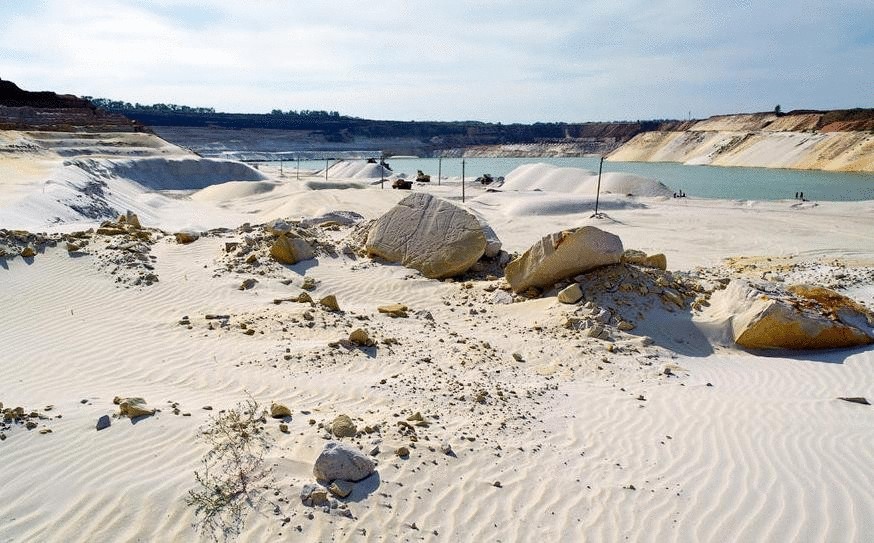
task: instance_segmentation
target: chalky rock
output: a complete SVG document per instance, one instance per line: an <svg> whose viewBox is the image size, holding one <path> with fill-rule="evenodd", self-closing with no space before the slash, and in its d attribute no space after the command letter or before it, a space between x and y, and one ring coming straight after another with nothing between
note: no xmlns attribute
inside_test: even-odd
<svg viewBox="0 0 874 543"><path fill-rule="evenodd" d="M326 445L314 464L313 473L317 480L328 482L339 480L357 482L369 476L375 471L375 465L373 461L356 448L334 441L329 441Z"/></svg>
<svg viewBox="0 0 874 543"><path fill-rule="evenodd" d="M120 415L132 418L143 416L150 416L155 414L156 410L148 406L143 398L139 397L130 397L126 398L116 397L112 402L119 406Z"/></svg>
<svg viewBox="0 0 874 543"><path fill-rule="evenodd" d="M859 304L840 294L825 288L807 285L797 285L790 287L785 291L763 291L744 280L736 280L731 282L725 290L714 295L712 301L717 311L728 317L735 342L743 347L758 349L824 349L854 347L874 343L874 315Z"/></svg>
<svg viewBox="0 0 874 543"><path fill-rule="evenodd" d="M187 231L182 231L174 234L177 244L190 244L200 238L199 234L193 232Z"/></svg>
<svg viewBox="0 0 874 543"><path fill-rule="evenodd" d="M475 216L453 204L424 193L415 193L405 198L375 222L368 233L366 248L368 254L418 270L426 277L436 279L451 277L464 273L483 256L487 243L483 229Z"/></svg>
<svg viewBox="0 0 874 543"><path fill-rule="evenodd" d="M313 249L305 240L289 234L279 234L277 239L270 248L270 253L274 260L282 264L292 265L298 262L311 259L315 257Z"/></svg>
<svg viewBox="0 0 874 543"><path fill-rule="evenodd" d="M524 254L510 262L505 269L505 277L515 293L523 292L532 287L547 288L564 279L603 266L618 263L623 253L622 242L618 236L590 226L549 234L529 248Z"/></svg>

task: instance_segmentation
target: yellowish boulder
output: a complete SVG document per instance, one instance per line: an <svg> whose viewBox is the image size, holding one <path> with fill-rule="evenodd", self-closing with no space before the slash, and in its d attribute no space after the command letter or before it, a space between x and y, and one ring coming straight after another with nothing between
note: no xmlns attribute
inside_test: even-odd
<svg viewBox="0 0 874 543"><path fill-rule="evenodd" d="M282 264L291 265L301 261L311 259L315 257L312 247L303 239L287 234L279 234L276 240L270 248L270 254L276 261Z"/></svg>
<svg viewBox="0 0 874 543"><path fill-rule="evenodd" d="M744 347L758 349L824 349L852 347L874 343L873 319L869 312L848 298L827 289L805 285L789 287L788 292L763 292L745 281L735 280L725 290L714 296L715 305L730 315L731 331L736 343Z"/></svg>
<svg viewBox="0 0 874 543"><path fill-rule="evenodd" d="M549 234L530 247L525 253L508 264L505 270L505 277L515 293L523 292L532 287L547 288L562 280L601 266L618 263L623 253L622 242L618 236L591 226Z"/></svg>

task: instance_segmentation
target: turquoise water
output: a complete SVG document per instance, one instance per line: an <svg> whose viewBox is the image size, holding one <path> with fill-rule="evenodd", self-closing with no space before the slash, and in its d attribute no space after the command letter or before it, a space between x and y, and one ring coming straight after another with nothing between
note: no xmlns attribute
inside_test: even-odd
<svg viewBox="0 0 874 543"><path fill-rule="evenodd" d="M656 179L675 191L683 191L691 197L751 200L768 200L793 199L796 192L803 192L806 199L814 201L841 201L874 200L874 173L850 173L758 168L733 168L706 166L690 166L672 163L613 162L604 161L604 171L632 173ZM547 163L562 167L575 167L597 172L598 157L576 157L572 158L465 158L465 177L472 180L487 172L495 177L504 176L520 165L534 163ZM419 169L432 176L432 182L436 182L439 162L437 158L392 158L387 161L395 173L405 173L408 177L414 176ZM445 177L460 177L462 173L462 158L443 158L441 174ZM323 170L326 161L301 161L301 170ZM285 162L286 173L293 173L297 163Z"/></svg>

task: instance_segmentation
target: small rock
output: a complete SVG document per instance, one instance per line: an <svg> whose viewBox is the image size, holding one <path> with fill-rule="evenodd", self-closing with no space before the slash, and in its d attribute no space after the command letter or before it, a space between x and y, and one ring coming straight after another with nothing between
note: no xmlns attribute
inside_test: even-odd
<svg viewBox="0 0 874 543"><path fill-rule="evenodd" d="M566 304L575 304L582 298L583 294L579 284L574 283L560 291L557 297L559 302Z"/></svg>
<svg viewBox="0 0 874 543"><path fill-rule="evenodd" d="M239 288L239 290L246 290L250 289L255 286L258 282L257 279L251 278L246 278L241 284Z"/></svg>
<svg viewBox="0 0 874 543"><path fill-rule="evenodd" d="M283 423L279 425L279 428L280 432L285 433L289 433L289 428L287 424Z"/></svg>
<svg viewBox="0 0 874 543"><path fill-rule="evenodd" d="M404 318L408 317L408 307L402 304L395 303L383 306L379 306L377 309L379 313L386 314L393 318Z"/></svg>
<svg viewBox="0 0 874 543"><path fill-rule="evenodd" d="M502 488L502 483L499 481L494 481L493 486L497 488Z"/></svg>
<svg viewBox="0 0 874 543"><path fill-rule="evenodd" d="M339 306L335 295L331 294L320 299L318 303L330 311L341 311Z"/></svg>
<svg viewBox="0 0 874 543"><path fill-rule="evenodd" d="M369 347L375 345L374 340L370 338L366 331L360 328L355 330L351 333L348 340L357 345Z"/></svg>
<svg viewBox="0 0 874 543"><path fill-rule="evenodd" d="M405 458L409 456L410 452L408 448L404 446L401 446L396 449L395 453L398 457Z"/></svg>
<svg viewBox="0 0 874 543"><path fill-rule="evenodd" d="M125 416L130 418L134 418L142 416L150 416L155 414L156 410L148 406L143 398L139 397L131 397L127 398L115 397L113 403L119 406L121 416Z"/></svg>
<svg viewBox="0 0 874 543"><path fill-rule="evenodd" d="M270 408L270 413L271 417L276 418L280 418L291 417L292 414L289 408L283 404L279 403L273 402Z"/></svg>
<svg viewBox="0 0 874 543"><path fill-rule="evenodd" d="M183 231L174 234L177 244L188 244L193 242L200 238L199 234L192 232Z"/></svg>
<svg viewBox="0 0 874 543"><path fill-rule="evenodd" d="M335 480L328 488L329 491L336 496L342 498L349 496L354 488L354 483L349 481L339 480Z"/></svg>
<svg viewBox="0 0 874 543"><path fill-rule="evenodd" d="M357 427L348 415L341 414L334 419L330 425L331 431L336 437L354 437L357 433Z"/></svg>
<svg viewBox="0 0 874 543"><path fill-rule="evenodd" d="M107 415L102 415L98 420L96 426L96 430L99 431L109 427L111 424L111 418Z"/></svg>

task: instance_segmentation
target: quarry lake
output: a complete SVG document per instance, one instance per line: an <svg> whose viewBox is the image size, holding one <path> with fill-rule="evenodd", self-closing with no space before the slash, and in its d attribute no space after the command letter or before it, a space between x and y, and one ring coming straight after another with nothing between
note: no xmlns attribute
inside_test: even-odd
<svg viewBox="0 0 874 543"><path fill-rule="evenodd" d="M674 163L614 162L604 161L604 172L626 172L656 179L675 191L683 191L687 196L694 197L746 200L770 200L793 199L796 192L803 192L805 199L813 201L845 201L874 200L874 174L761 168L694 166ZM546 163L561 167L573 167L598 172L598 157L546 158L476 158L465 158L465 177L471 181L486 173L496 177L505 176L521 164ZM462 177L462 158L442 158L442 168L437 158L393 158L386 160L395 173L415 177L417 169L432 176L432 182L436 182L439 166L443 177ZM301 169L319 170L324 168L325 161L301 161ZM295 166L286 163L290 170Z"/></svg>

